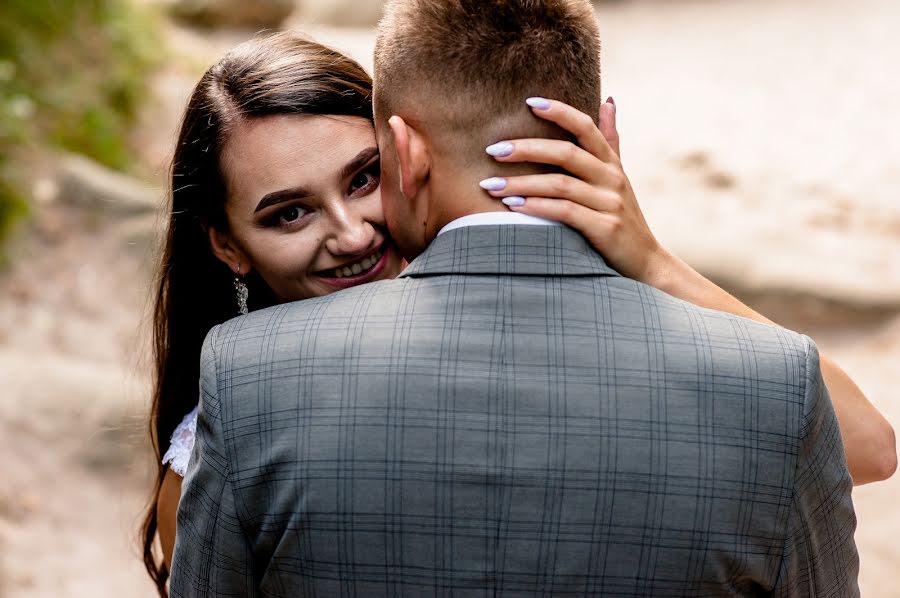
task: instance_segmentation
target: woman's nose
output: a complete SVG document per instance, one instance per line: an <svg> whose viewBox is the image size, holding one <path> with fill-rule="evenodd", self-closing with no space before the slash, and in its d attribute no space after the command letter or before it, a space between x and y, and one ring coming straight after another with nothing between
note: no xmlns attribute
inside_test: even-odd
<svg viewBox="0 0 900 598"><path fill-rule="evenodd" d="M374 237L374 228L359 215L350 210L340 209L331 220L333 229L328 236L326 247L331 254L339 256L360 254L372 248L372 244Z"/></svg>

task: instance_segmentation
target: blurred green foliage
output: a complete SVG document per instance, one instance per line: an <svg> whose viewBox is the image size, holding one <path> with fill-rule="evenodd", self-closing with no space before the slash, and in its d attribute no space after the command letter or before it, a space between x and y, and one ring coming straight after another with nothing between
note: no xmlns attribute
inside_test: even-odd
<svg viewBox="0 0 900 598"><path fill-rule="evenodd" d="M146 89L148 75L160 58L160 48L154 16L124 0L1 0L0 5L0 240L15 220L26 211L24 169L15 160L23 148L37 149L55 147L81 153L113 168L128 169L130 160L127 149L127 134Z"/></svg>

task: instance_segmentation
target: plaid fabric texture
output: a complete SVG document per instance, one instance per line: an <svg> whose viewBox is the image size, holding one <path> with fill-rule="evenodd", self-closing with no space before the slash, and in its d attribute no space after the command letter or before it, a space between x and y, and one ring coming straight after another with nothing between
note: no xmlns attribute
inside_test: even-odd
<svg viewBox="0 0 900 598"><path fill-rule="evenodd" d="M851 483L834 412L821 377L816 349L808 337L696 307L617 274L574 232L564 227L482 226L442 234L399 278L254 313L211 330L202 355L201 406L195 450L184 483L171 588L173 596L698 596L753 595L843 597L858 595Z"/></svg>

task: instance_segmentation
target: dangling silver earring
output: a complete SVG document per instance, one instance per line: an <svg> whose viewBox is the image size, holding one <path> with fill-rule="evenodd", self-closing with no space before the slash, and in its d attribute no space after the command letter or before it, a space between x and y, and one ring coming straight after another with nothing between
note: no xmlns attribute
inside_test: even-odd
<svg viewBox="0 0 900 598"><path fill-rule="evenodd" d="M247 302L249 295L249 290L243 279L240 266L238 264L237 271L237 275L234 280L234 285L238 307L239 314L244 315L248 314L248 307Z"/></svg>

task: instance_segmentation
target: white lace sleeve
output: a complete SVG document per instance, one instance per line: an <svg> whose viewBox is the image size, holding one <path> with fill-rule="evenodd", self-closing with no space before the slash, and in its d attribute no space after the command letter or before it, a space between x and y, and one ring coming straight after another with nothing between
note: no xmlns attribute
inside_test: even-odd
<svg viewBox="0 0 900 598"><path fill-rule="evenodd" d="M196 432L197 418L199 407L195 407L182 421L172 434L170 446L163 458L163 465L170 464L170 469L180 476L184 476L186 471L189 459L194 445Z"/></svg>

